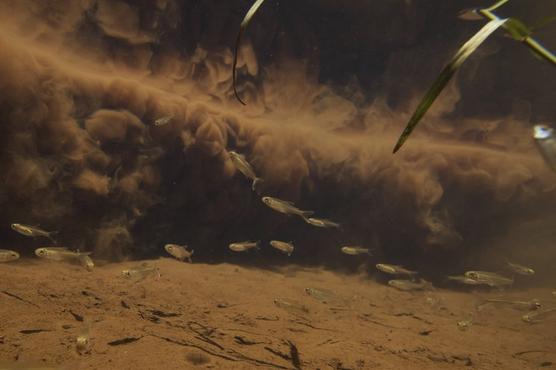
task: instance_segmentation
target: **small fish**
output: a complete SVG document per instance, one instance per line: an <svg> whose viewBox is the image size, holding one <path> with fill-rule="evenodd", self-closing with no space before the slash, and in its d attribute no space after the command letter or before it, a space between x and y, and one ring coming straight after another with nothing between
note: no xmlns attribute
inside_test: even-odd
<svg viewBox="0 0 556 370"><path fill-rule="evenodd" d="M497 299L487 299L483 302L487 303L500 304L506 304L510 305L515 308L520 309L524 309L529 310L531 311L540 309L542 306L540 302L536 299L534 299L530 301L512 301Z"/></svg>
<svg viewBox="0 0 556 370"><path fill-rule="evenodd" d="M166 116L159 118L154 121L154 125L158 127L166 125L171 122L171 121L174 117L174 115L169 115L171 116Z"/></svg>
<svg viewBox="0 0 556 370"><path fill-rule="evenodd" d="M27 225L20 224L16 223L11 224L11 228L15 231L23 235L30 237L44 237L50 239L56 245L56 241L51 237L59 232L57 231L48 232L39 228Z"/></svg>
<svg viewBox="0 0 556 370"><path fill-rule="evenodd" d="M470 328L472 324L472 320L464 320L457 322L458 329L462 331L465 331Z"/></svg>
<svg viewBox="0 0 556 370"><path fill-rule="evenodd" d="M76 339L76 349L79 354L89 353L90 349L90 322L86 320L83 325L79 334Z"/></svg>
<svg viewBox="0 0 556 370"><path fill-rule="evenodd" d="M352 255L357 255L366 254L370 256L372 256L372 254L369 249L357 246L343 246L345 247L341 247L341 251L345 254Z"/></svg>
<svg viewBox="0 0 556 370"><path fill-rule="evenodd" d="M469 278L486 284L487 285L493 287L500 287L514 284L513 283L513 279L508 278L495 273L483 271L467 271L464 275Z"/></svg>
<svg viewBox="0 0 556 370"><path fill-rule="evenodd" d="M289 243L281 241L276 240L272 240L271 239L270 244L272 247L285 253L290 257L294 249L294 245L290 241Z"/></svg>
<svg viewBox="0 0 556 370"><path fill-rule="evenodd" d="M263 182L262 178L257 177L250 163L246 160L244 156L234 151L229 151L230 158L236 169L241 172L244 176L252 181L252 190L255 191L258 185Z"/></svg>
<svg viewBox="0 0 556 370"><path fill-rule="evenodd" d="M419 282L415 282L407 280L399 280L395 279L388 281L388 285L402 291L407 291L424 290L432 288L432 284L428 281L422 280Z"/></svg>
<svg viewBox="0 0 556 370"><path fill-rule="evenodd" d="M513 272L520 275L530 276L535 274L535 271L531 268L527 267L517 264L512 263L508 261L506 261L507 267Z"/></svg>
<svg viewBox="0 0 556 370"><path fill-rule="evenodd" d="M340 224L327 219L313 218L304 218L307 223L317 227L326 228L340 228L341 226Z"/></svg>
<svg viewBox="0 0 556 370"><path fill-rule="evenodd" d="M289 215L297 215L301 217L305 220L309 216L310 216L315 212L311 211L305 211L298 208L291 202L282 200L275 198L266 196L262 198L263 203L264 203L269 207L278 212Z"/></svg>
<svg viewBox="0 0 556 370"><path fill-rule="evenodd" d="M528 323L535 323L540 322L540 319L549 315L556 313L556 306L555 308L551 308L543 310L538 310L530 312L522 316L522 320Z"/></svg>
<svg viewBox="0 0 556 370"><path fill-rule="evenodd" d="M278 298L273 301L276 306L285 310L295 315L304 315L308 313L309 313L309 311L307 307L300 303L292 300Z"/></svg>
<svg viewBox="0 0 556 370"><path fill-rule="evenodd" d="M541 154L545 161L552 169L556 171L556 139L554 129L548 126L544 125L535 125L533 129L533 135L537 148Z"/></svg>
<svg viewBox="0 0 556 370"><path fill-rule="evenodd" d="M408 270L406 269L401 266L397 265L383 264L376 264L376 268L380 271L384 272L385 273L397 275L417 275L418 273L419 272Z"/></svg>
<svg viewBox="0 0 556 370"><path fill-rule="evenodd" d="M260 241L246 241L242 242L237 242L229 244L229 249L235 252L244 252L254 248L256 249L260 249L259 244L260 246Z"/></svg>
<svg viewBox="0 0 556 370"><path fill-rule="evenodd" d="M0 263L3 262L8 262L16 260L20 258L20 257L19 253L10 250L0 249Z"/></svg>
<svg viewBox="0 0 556 370"><path fill-rule="evenodd" d="M314 288L305 288L305 292L310 296L324 303L328 303L334 300L335 296L333 292L326 290Z"/></svg>
<svg viewBox="0 0 556 370"><path fill-rule="evenodd" d="M88 269L87 264L93 263L91 259L90 263L85 257L88 257L92 252L86 252L72 251L67 248L63 247L43 247L35 250L35 254L37 257L55 261L64 262L78 262Z"/></svg>
<svg viewBox="0 0 556 370"><path fill-rule="evenodd" d="M88 271L92 271L94 267L95 266L93 261L88 254L81 254L77 257L81 265L87 269Z"/></svg>
<svg viewBox="0 0 556 370"><path fill-rule="evenodd" d="M456 281L456 282L468 285L485 285L485 283L465 276L447 276L447 279L452 281Z"/></svg>
<svg viewBox="0 0 556 370"><path fill-rule="evenodd" d="M143 280L152 275L157 276L155 277L160 278L160 273L159 268L148 266L144 264L136 268L128 269L122 271L122 275L126 278L135 280L138 282Z"/></svg>
<svg viewBox="0 0 556 370"><path fill-rule="evenodd" d="M485 19L478 12L479 8L468 8L470 9L465 9L458 12L458 18L469 21L481 20Z"/></svg>
<svg viewBox="0 0 556 370"><path fill-rule="evenodd" d="M185 260L186 260L190 263L192 263L191 255L192 256L194 252L194 250L188 251L186 245L181 246L176 244L167 244L163 247L168 253L177 259L183 262Z"/></svg>

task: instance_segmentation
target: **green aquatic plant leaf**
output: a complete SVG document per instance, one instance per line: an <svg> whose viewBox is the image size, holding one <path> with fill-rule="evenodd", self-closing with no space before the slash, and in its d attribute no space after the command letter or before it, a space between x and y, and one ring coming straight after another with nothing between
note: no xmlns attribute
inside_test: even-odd
<svg viewBox="0 0 556 370"><path fill-rule="evenodd" d="M534 25L530 27L533 32L535 32L547 26L553 22L556 21L556 16L547 16L549 17L545 17L534 24Z"/></svg>
<svg viewBox="0 0 556 370"><path fill-rule="evenodd" d="M518 41L523 41L532 34L532 30L529 29L524 23L517 19L513 18L509 18L505 24L503 28L509 33L511 37Z"/></svg>
<svg viewBox="0 0 556 370"><path fill-rule="evenodd" d="M529 35L533 32L521 22L512 18L508 24L504 24L503 28L509 33L511 37L523 43L530 48L533 53L556 66L556 56L539 42ZM490 20L499 20L502 19L488 9L478 9L477 13Z"/></svg>
<svg viewBox="0 0 556 370"><path fill-rule="evenodd" d="M553 64L554 65L556 65L556 55L555 55L536 40L530 37L526 37L523 41L536 55L549 62Z"/></svg>
<svg viewBox="0 0 556 370"><path fill-rule="evenodd" d="M508 2L510 0L501 0L491 6L485 9L486 10L488 11L492 11L500 7Z"/></svg>
<svg viewBox="0 0 556 370"><path fill-rule="evenodd" d="M246 14L242 22L241 21L240 29L237 36L235 45L234 50L233 64L232 68L233 88L235 96L239 102L246 106L246 104L240 97L237 91L236 84L236 72L238 53L239 46L241 42L241 38L252 18L265 0L257 0L251 7Z"/></svg>
<svg viewBox="0 0 556 370"><path fill-rule="evenodd" d="M504 19L493 19L482 28L458 50L452 59L443 69L437 78L427 92L410 119L406 127L399 138L393 150L394 154L398 151L407 139L414 129L444 88L459 68L470 55L496 30L507 21Z"/></svg>

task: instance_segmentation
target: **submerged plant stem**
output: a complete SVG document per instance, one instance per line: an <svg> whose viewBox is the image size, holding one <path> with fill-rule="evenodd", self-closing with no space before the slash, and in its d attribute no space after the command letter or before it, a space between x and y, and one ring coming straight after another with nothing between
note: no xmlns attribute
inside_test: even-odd
<svg viewBox="0 0 556 370"><path fill-rule="evenodd" d="M246 104L240 97L237 91L236 82L236 69L237 65L238 51L242 36L246 29L252 18L264 1L265 0L257 0L251 7L246 14L242 22L241 21L240 29L237 36L235 45L234 50L234 54L232 70L233 88L235 96L241 104L246 105Z"/></svg>

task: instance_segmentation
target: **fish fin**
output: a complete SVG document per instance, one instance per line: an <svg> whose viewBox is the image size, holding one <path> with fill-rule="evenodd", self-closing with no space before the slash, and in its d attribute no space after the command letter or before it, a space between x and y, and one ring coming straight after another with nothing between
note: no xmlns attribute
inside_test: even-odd
<svg viewBox="0 0 556 370"><path fill-rule="evenodd" d="M260 185L265 181L261 178L258 178L258 177L254 179L252 183L252 190L258 193L260 193L257 190L259 185Z"/></svg>
<svg viewBox="0 0 556 370"><path fill-rule="evenodd" d="M53 232L48 232L46 236L49 240L51 240L54 244L58 244L56 240L53 237L53 235L55 235L59 233L58 231L51 231Z"/></svg>
<svg viewBox="0 0 556 370"><path fill-rule="evenodd" d="M257 242L256 240L256 246L254 247L258 250L261 250L260 245L261 245L261 241L259 239Z"/></svg>
<svg viewBox="0 0 556 370"><path fill-rule="evenodd" d="M430 290L435 290L435 288L432 283L433 282L424 279L420 279L422 280L424 284L424 288Z"/></svg>
<svg viewBox="0 0 556 370"><path fill-rule="evenodd" d="M193 263L192 262L191 256L189 256L186 258L189 263Z"/></svg>
<svg viewBox="0 0 556 370"><path fill-rule="evenodd" d="M310 216L314 214L314 211L301 211L302 217L306 219L309 215Z"/></svg>

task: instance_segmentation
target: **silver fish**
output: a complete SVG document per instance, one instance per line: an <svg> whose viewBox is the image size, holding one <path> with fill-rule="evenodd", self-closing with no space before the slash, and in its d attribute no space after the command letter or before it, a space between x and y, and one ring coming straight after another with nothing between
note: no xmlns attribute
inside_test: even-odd
<svg viewBox="0 0 556 370"><path fill-rule="evenodd" d="M329 303L334 300L336 298L333 292L327 290L314 288L305 288L305 292L310 296L321 302L325 303Z"/></svg>
<svg viewBox="0 0 556 370"><path fill-rule="evenodd" d="M19 252L18 254L17 252L10 250L0 249L0 262L8 262L16 260L20 258Z"/></svg>
<svg viewBox="0 0 556 370"><path fill-rule="evenodd" d="M309 311L307 307L300 303L296 301L291 300L287 299L279 298L273 301L276 306L285 310L295 315L304 315L308 313L309 313Z"/></svg>
<svg viewBox="0 0 556 370"><path fill-rule="evenodd" d="M260 241L246 241L242 242L237 242L229 244L229 249L235 252L244 252L254 248L256 249L260 249L259 244L260 246Z"/></svg>
<svg viewBox="0 0 556 370"><path fill-rule="evenodd" d="M465 9L458 12L458 18L465 20L472 21L481 20L485 19L478 12L478 8L468 8L470 9Z"/></svg>
<svg viewBox="0 0 556 370"><path fill-rule="evenodd" d="M457 322L458 329L462 331L465 331L469 329L473 323L472 320L464 320Z"/></svg>
<svg viewBox="0 0 556 370"><path fill-rule="evenodd" d="M150 266L144 264L139 267L128 269L122 271L122 276L126 278L134 280L137 282L141 281L145 279L149 276L153 275L157 278L160 278L160 272L158 268Z"/></svg>
<svg viewBox="0 0 556 370"><path fill-rule="evenodd" d="M514 283L513 279L508 278L495 273L484 271L467 271L464 275L469 278L486 284L487 285L493 287L499 287L511 285Z"/></svg>
<svg viewBox="0 0 556 370"><path fill-rule="evenodd" d="M376 264L376 268L380 271L384 272L385 273L396 275L409 275L411 276L419 274L415 271L408 270L398 265L382 264L378 263L380 264Z"/></svg>
<svg viewBox="0 0 556 370"><path fill-rule="evenodd" d="M56 261L71 262L75 263L77 262L81 264L88 269L93 268L89 265L95 266L92 264L92 260L88 260L84 257L88 257L92 252L86 252L72 251L67 248L63 247L43 247L35 250L35 254L37 257L51 260Z"/></svg>
<svg viewBox="0 0 556 370"><path fill-rule="evenodd" d="M556 313L556 306L555 308L551 308L543 310L538 310L530 312L522 316L522 320L528 323L536 323L540 321L540 319L549 315Z"/></svg>
<svg viewBox="0 0 556 370"><path fill-rule="evenodd" d="M185 260L186 260L190 263L192 263L191 255L192 256L194 252L194 250L188 251L186 245L181 246L176 244L167 244L163 247L168 253L177 259L183 262Z"/></svg>
<svg viewBox="0 0 556 370"><path fill-rule="evenodd" d="M506 262L508 269L517 274L527 276L536 274L535 273L535 271L531 268L527 267L517 264L512 263L508 261L506 261Z"/></svg>
<svg viewBox="0 0 556 370"><path fill-rule="evenodd" d="M82 266L86 268L88 271L92 271L94 267L95 266L93 261L88 254L81 254L78 256L78 260Z"/></svg>
<svg viewBox="0 0 556 370"><path fill-rule="evenodd" d="M369 249L358 246L343 246L345 247L341 247L341 250L344 254L353 255L368 254L366 255L372 256L372 254Z"/></svg>
<svg viewBox="0 0 556 370"><path fill-rule="evenodd" d="M86 319L80 332L76 339L76 349L79 354L82 354L90 352L90 322Z"/></svg>
<svg viewBox="0 0 556 370"><path fill-rule="evenodd" d="M11 228L15 231L23 235L30 237L42 237L50 239L55 245L57 243L52 236L58 233L57 231L48 232L37 227L15 223L11 224Z"/></svg>
<svg viewBox="0 0 556 370"><path fill-rule="evenodd" d="M267 196L262 198L263 203L264 203L269 207L278 212L289 215L297 215L305 219L310 216L315 212L311 211L305 211L295 207L294 203L287 201L282 200L275 198Z"/></svg>
<svg viewBox="0 0 556 370"><path fill-rule="evenodd" d="M285 253L290 257L294 249L294 245L290 241L289 243L281 241L276 240L272 240L271 239L270 244L272 247Z"/></svg>
<svg viewBox="0 0 556 370"><path fill-rule="evenodd" d="M399 280L395 279L388 281L388 285L402 291L407 291L424 290L432 288L432 284L428 281L422 280L419 282L415 282L407 280Z"/></svg>
<svg viewBox="0 0 556 370"><path fill-rule="evenodd" d="M340 228L341 226L340 224L327 219L313 218L306 218L305 220L307 223L317 227L326 228Z"/></svg>
<svg viewBox="0 0 556 370"><path fill-rule="evenodd" d="M513 301L498 299L487 299L483 302L487 303L500 304L506 304L511 306L517 309L528 310L532 311L540 309L542 306L540 302L536 299L534 299L530 301Z"/></svg>
<svg viewBox="0 0 556 370"><path fill-rule="evenodd" d="M456 282L468 285L486 285L486 283L464 276L447 276L447 279L452 281L456 281Z"/></svg>
<svg viewBox="0 0 556 370"><path fill-rule="evenodd" d="M556 139L554 129L548 126L544 125L535 125L533 129L533 135L537 147L545 161L552 169L556 171Z"/></svg>
<svg viewBox="0 0 556 370"><path fill-rule="evenodd" d="M154 121L154 125L158 127L166 125L171 122L171 121L174 117L174 115L169 115L171 116L166 116L159 118Z"/></svg>
<svg viewBox="0 0 556 370"><path fill-rule="evenodd" d="M258 177L255 173L254 170L250 164L245 158L244 156L234 151L229 151L230 158L236 169L242 173L246 177L252 181L252 190L255 191L258 185L263 182L263 179Z"/></svg>

